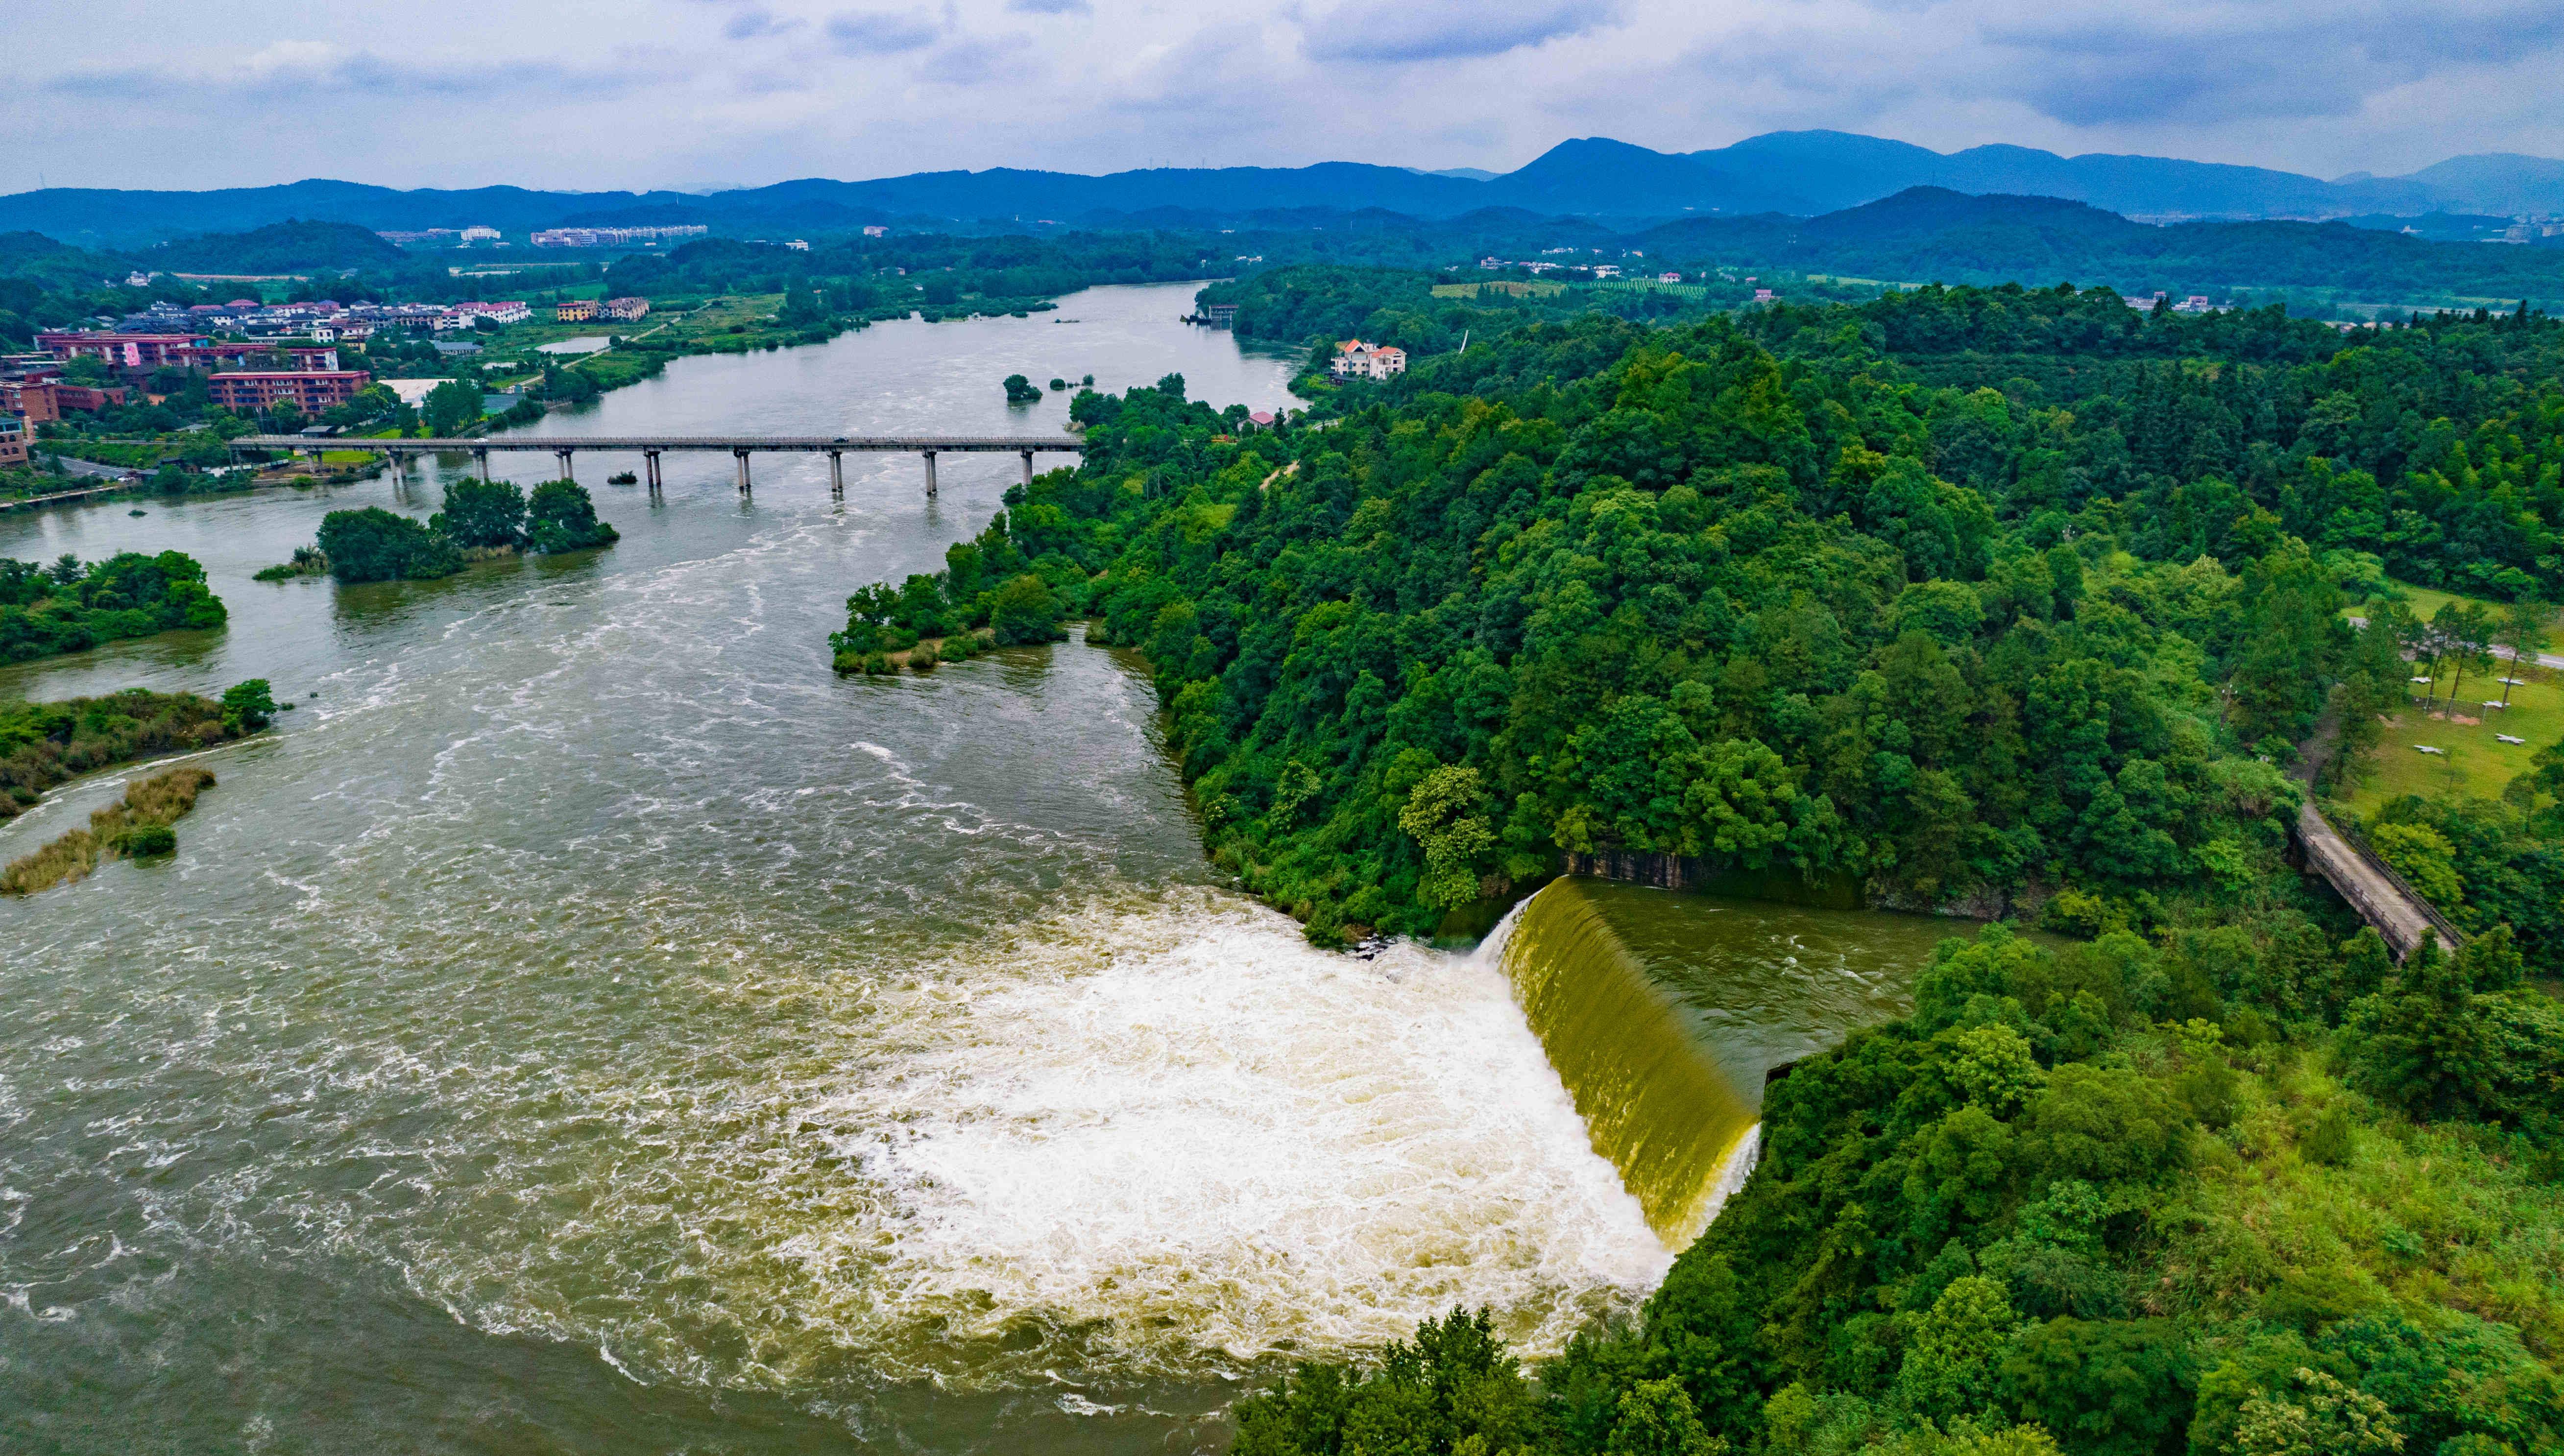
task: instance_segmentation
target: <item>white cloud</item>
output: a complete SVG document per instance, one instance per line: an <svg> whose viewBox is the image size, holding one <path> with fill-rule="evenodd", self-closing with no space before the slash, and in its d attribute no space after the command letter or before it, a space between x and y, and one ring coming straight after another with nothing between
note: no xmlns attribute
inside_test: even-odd
<svg viewBox="0 0 2564 1456"><path fill-rule="evenodd" d="M1613 21L1617 7L1603 0L1498 0L1494 3L1454 3L1450 0L1412 0L1387 5L1370 0L1345 0L1308 27L1307 52L1317 60L1383 63L1421 63L1491 56L1569 36L1581 35Z"/></svg>
<svg viewBox="0 0 2564 1456"><path fill-rule="evenodd" d="M1838 126L1949 149L1998 139L2072 151L2149 151L2313 171L2402 171L2459 151L2564 152L2551 79L2564 69L2564 7L2551 0L1228 0L1214 8L1148 0L627 0L608 29L581 10L491 0L280 10L246 0L20 0L0 68L0 191L52 184L214 187L329 175L409 185L681 186L1005 165L1097 172L1153 162L1294 165L1339 157L1427 167L1519 165L1565 136L1603 134L1666 150L1696 150L1776 127ZM343 123L315 124L314 101L362 101ZM207 113L234 120L220 149L201 144Z"/></svg>

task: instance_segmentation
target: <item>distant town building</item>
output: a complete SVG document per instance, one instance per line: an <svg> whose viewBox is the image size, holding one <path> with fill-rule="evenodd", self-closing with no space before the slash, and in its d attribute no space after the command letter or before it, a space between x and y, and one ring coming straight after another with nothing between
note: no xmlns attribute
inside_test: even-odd
<svg viewBox="0 0 2564 1456"><path fill-rule="evenodd" d="M494 242L502 237L500 230L489 226L477 225L463 229L460 235L460 241L466 244L489 241Z"/></svg>
<svg viewBox="0 0 2564 1456"><path fill-rule="evenodd" d="M1337 355L1331 364L1331 372L1341 378L1359 377L1384 378L1404 372L1406 367L1406 351L1393 345L1376 344L1352 338L1337 344Z"/></svg>
<svg viewBox="0 0 2564 1456"><path fill-rule="evenodd" d="M641 319L650 312L651 306L647 299L639 297L623 297L604 301L601 310L604 317L625 321Z"/></svg>
<svg viewBox="0 0 2564 1456"><path fill-rule="evenodd" d="M1669 271L1658 275L1657 282L1661 284L1679 284L1681 280L1681 273Z"/></svg>
<svg viewBox="0 0 2564 1456"><path fill-rule="evenodd" d="M867 225L862 228L862 234L866 237L881 237L886 236L889 230L886 226L876 225Z"/></svg>
<svg viewBox="0 0 2564 1456"><path fill-rule="evenodd" d="M340 366L336 346L317 343L303 345L232 340L206 342L175 351L169 362L185 367L212 370L222 366L245 367L254 361L274 355L284 359L292 369L299 371L335 370Z"/></svg>
<svg viewBox="0 0 2564 1456"><path fill-rule="evenodd" d="M1767 288L1757 288L1755 295L1755 303L1766 303L1774 301L1775 295L1774 290Z"/></svg>
<svg viewBox="0 0 2564 1456"><path fill-rule="evenodd" d="M806 240L800 239L787 240L783 245L786 249L801 252L810 252L810 245Z"/></svg>
<svg viewBox="0 0 2564 1456"><path fill-rule="evenodd" d="M238 414L256 412L290 399L309 414L346 401L369 384L372 376L366 371L266 371L213 374L209 382L210 402Z"/></svg>
<svg viewBox="0 0 2564 1456"><path fill-rule="evenodd" d="M710 230L704 225L620 228L563 228L534 231L530 238L532 246L542 248L586 248L618 246L704 236Z"/></svg>
<svg viewBox="0 0 2564 1456"><path fill-rule="evenodd" d="M123 405L129 394L124 386L84 386L56 380L23 379L15 381L0 381L0 409L23 417L33 424L61 419L68 412L96 412L110 405Z"/></svg>
<svg viewBox="0 0 2564 1456"><path fill-rule="evenodd" d="M532 309L522 301L467 301L448 306L434 317L432 326L438 331L469 328L484 320L499 324L525 322L532 317Z"/></svg>
<svg viewBox="0 0 2564 1456"><path fill-rule="evenodd" d="M149 333L47 331L36 335L36 346L64 362L82 356L96 357L112 365L127 368L155 367L174 361L174 351L209 341L211 335L183 333Z"/></svg>
<svg viewBox="0 0 2564 1456"><path fill-rule="evenodd" d="M594 300L565 300L555 304L555 321L576 322L592 320L598 316L600 306Z"/></svg>
<svg viewBox="0 0 2564 1456"><path fill-rule="evenodd" d="M0 415L0 467L25 466L29 459L27 423L23 418L14 414Z"/></svg>
<svg viewBox="0 0 2564 1456"><path fill-rule="evenodd" d="M1593 273L1596 279L1600 280L1620 278L1622 270L1618 265L1599 264L1593 267Z"/></svg>

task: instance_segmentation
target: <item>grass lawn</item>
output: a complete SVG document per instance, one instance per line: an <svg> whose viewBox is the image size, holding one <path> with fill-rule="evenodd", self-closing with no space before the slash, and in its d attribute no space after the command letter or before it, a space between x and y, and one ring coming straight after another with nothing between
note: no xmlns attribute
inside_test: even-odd
<svg viewBox="0 0 2564 1456"><path fill-rule="evenodd" d="M2528 770L2533 752L2564 737L2564 686L2553 671L2534 667L2515 671L2506 666L2490 676L2468 672L2460 688L2464 701L2456 717L2446 715L2447 673L2439 685L2442 717L2426 718L2417 704L2397 714L2347 798L2355 811L2365 816L2389 798L2408 793L2447 799L2497 797L2513 776ZM2480 701L2501 696L2500 675L2522 678L2525 685L2513 688L2508 710L2482 709ZM2497 732L2525 738L2525 744L2500 744ZM2443 748L2443 754L2422 754L2419 744Z"/></svg>
<svg viewBox="0 0 2564 1456"><path fill-rule="evenodd" d="M2470 602L2492 614L2497 621L2506 604L2482 598L2477 598L2399 581L2393 584L2403 596L2407 606L2417 618L2427 621L2433 619L2441 608L2453 601ZM2344 608L2344 615L2369 616L2368 603L2356 603Z"/></svg>

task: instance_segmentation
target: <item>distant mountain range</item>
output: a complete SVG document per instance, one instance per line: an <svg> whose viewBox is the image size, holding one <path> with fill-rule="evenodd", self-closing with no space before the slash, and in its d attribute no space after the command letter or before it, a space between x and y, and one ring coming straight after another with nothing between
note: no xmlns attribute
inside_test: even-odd
<svg viewBox="0 0 2564 1456"><path fill-rule="evenodd" d="M2206 221L2154 227L2071 200L2037 196L1972 195L1935 187L1914 187L1880 200L1807 219L1772 216L1684 219L1626 236L1624 243L1681 266L1757 266L1890 282L2043 286L2059 282L2112 286L2129 296L2286 292L2298 296L2368 304L2524 300L2550 312L2564 311L2564 247L2488 247L2433 241L2331 221Z"/></svg>
<svg viewBox="0 0 2564 1456"><path fill-rule="evenodd" d="M1498 208L1642 225L1682 216L1816 215L1868 203L1920 185L1964 193L2054 196L2144 220L2363 217L2363 221L2445 214L2564 213L2564 161L2497 153L2454 158L2405 176L2324 179L2268 169L2157 157L2060 154L2004 144L1944 153L1898 141L1831 130L1773 132L1712 150L1670 154L1601 137L1566 141L1514 172L1438 171L1338 161L1297 168L1155 169L1094 175L1018 169L937 172L863 181L809 179L716 193L538 191L513 187L401 190L333 180L197 192L60 188L0 196L0 231L28 230L91 247L134 248L198 233L247 230L292 219L334 221L385 230L489 225L511 232L564 225L703 223L726 231L786 228L823 231L869 224L1004 221L1133 226L1134 219L1176 213L1198 222L1292 209L1381 210L1434 220Z"/></svg>

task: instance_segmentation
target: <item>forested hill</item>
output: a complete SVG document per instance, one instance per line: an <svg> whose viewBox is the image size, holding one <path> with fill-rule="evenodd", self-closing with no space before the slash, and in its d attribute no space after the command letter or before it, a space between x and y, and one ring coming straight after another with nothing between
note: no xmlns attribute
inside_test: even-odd
<svg viewBox="0 0 2564 1456"><path fill-rule="evenodd" d="M2221 293L2239 289L2304 289L2378 302L2429 295L2528 301L2532 308L2564 312L2564 250L2431 241L2334 222L2199 222L2157 227L2056 197L1974 196L1921 186L1876 202L1804 220L1770 217L1687 219L1631 236L1628 245L1679 264L1763 266L1911 283L1981 284L2077 282L2135 293Z"/></svg>
<svg viewBox="0 0 2564 1456"><path fill-rule="evenodd" d="M886 651L985 624L1001 643L1043 640L1066 612L1145 655L1215 859L1334 943L1367 927L1420 933L1554 870L1566 850L1653 851L1926 903L2002 891L2075 942L2051 951L1997 931L1946 945L1919 977L1915 1014L1800 1065L1768 1098L1764 1163L1634 1322L1593 1332L1528 1382L1487 1319L1455 1313L1366 1368L1310 1367L1239 1410L1238 1456L1555 1452L1589 1456L2441 1456L2564 1450L2564 1014L2526 978L2564 955L2551 843L2486 877L2462 954L2428 946L2404 966L2283 860L2297 790L2280 768L2328 704L2353 733L2404 695L2395 637L2342 624L2343 585L2379 579L2361 531L2398 546L2479 528L2545 530L2564 448L2554 320L2459 318L2343 344L2271 313L2161 332L2106 296L1960 291L1877 306L1658 326L1596 315L1532 323L1328 402L1320 422L1243 435L1246 413L1185 399L1182 381L1075 403L1091 447L1081 467L1040 476L940 573L858 591L835 647L841 668L889 671ZM2113 382L2060 407L2028 378L1985 388L1930 384L1884 347L1897 336L2086 353ZM2562 818L2537 780L2476 817Z"/></svg>

